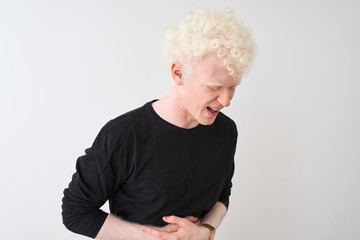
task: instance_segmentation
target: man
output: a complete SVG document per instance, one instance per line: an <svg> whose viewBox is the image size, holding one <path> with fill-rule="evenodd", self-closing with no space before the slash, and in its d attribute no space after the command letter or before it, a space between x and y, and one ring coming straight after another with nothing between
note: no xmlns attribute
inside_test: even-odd
<svg viewBox="0 0 360 240"><path fill-rule="evenodd" d="M63 207L63 220L66 227L75 232L94 238L107 240L124 239L132 240L187 239L207 240L213 238L215 230L219 225L227 211L234 169L234 158L237 136L236 124L219 110L229 106L235 90L252 59L254 46L250 32L242 23L237 20L232 11L215 12L204 8L194 13L190 13L179 25L167 29L163 40L164 62L170 70L174 84L164 97L147 103L143 106L110 121L101 130L93 144L77 162L77 170L68 188L64 190ZM99 209L109 199L111 215Z"/></svg>

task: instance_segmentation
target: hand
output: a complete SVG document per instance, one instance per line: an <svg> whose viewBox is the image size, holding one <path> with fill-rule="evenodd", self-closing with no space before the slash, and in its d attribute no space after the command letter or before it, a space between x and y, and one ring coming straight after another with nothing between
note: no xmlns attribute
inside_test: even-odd
<svg viewBox="0 0 360 240"><path fill-rule="evenodd" d="M201 223L201 219L197 217L192 216L188 216L184 218L188 220L193 223L194 223L194 224L199 226Z"/></svg>
<svg viewBox="0 0 360 240"><path fill-rule="evenodd" d="M163 220L169 224L162 228L143 227L143 231L150 234L159 239L164 240L171 240L175 239L180 240L205 240L209 239L210 233L208 229L204 227L199 226L200 220L194 217L189 217L183 218L175 216L171 216L167 217L163 217Z"/></svg>
<svg viewBox="0 0 360 240"><path fill-rule="evenodd" d="M175 232L177 231L179 226L176 224L169 224L165 226L157 228L158 227L151 227L154 229L165 232ZM191 222L197 225L200 225L201 223L201 219L193 216L188 216L184 218Z"/></svg>

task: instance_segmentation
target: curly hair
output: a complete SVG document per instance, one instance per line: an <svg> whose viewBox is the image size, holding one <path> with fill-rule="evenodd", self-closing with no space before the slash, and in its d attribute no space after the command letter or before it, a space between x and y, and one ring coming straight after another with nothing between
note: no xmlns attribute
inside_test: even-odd
<svg viewBox="0 0 360 240"><path fill-rule="evenodd" d="M254 43L251 32L242 22L237 19L233 10L227 10L219 12L208 9L201 9L196 12L190 12L178 25L172 26L166 29L163 39L163 62L169 69L174 62L180 62L190 75L191 74L193 64L200 60L206 55L210 53L215 53L220 60L220 64L226 67L230 76L236 81L240 82L243 75L248 69L254 57Z"/></svg>

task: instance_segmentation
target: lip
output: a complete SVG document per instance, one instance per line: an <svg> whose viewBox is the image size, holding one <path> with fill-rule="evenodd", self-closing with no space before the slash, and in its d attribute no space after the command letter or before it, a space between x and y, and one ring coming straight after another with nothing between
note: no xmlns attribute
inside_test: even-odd
<svg viewBox="0 0 360 240"><path fill-rule="evenodd" d="M217 108L209 106L207 107L206 108L207 112L212 116L216 116L218 114L221 109L222 108Z"/></svg>
<svg viewBox="0 0 360 240"><path fill-rule="evenodd" d="M211 108L215 110L219 111L223 108L221 107L207 106L207 108Z"/></svg>

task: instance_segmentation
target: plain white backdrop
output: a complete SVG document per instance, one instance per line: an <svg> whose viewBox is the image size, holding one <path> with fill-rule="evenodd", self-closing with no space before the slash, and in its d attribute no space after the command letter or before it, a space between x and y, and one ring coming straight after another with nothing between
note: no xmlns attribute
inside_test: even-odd
<svg viewBox="0 0 360 240"><path fill-rule="evenodd" d="M171 83L170 75L161 63L161 38L166 27L175 23L188 12L203 5L221 9L233 8L239 17L253 32L257 45L257 56L250 72L238 89L230 107L225 112L237 122L239 134L234 183L229 212L217 233L216 239L237 240L360 240L360 106L360 73L360 4L357 0L330 1L242 0L120 1L50 1L0 0L0 173L1 195L0 213L1 236L5 239L62 239L73 240L86 238L69 232L62 224L61 213L62 191L68 184L75 169L76 160L92 142L100 129L108 120L165 94Z"/></svg>

